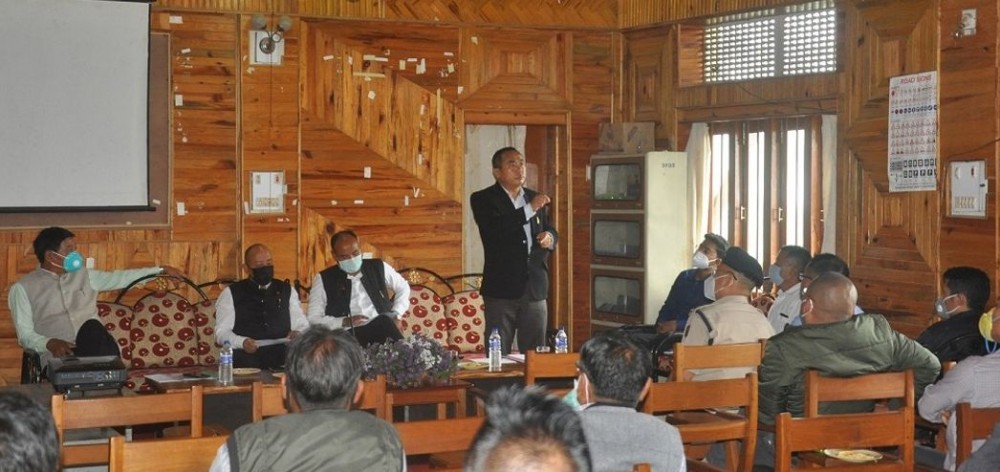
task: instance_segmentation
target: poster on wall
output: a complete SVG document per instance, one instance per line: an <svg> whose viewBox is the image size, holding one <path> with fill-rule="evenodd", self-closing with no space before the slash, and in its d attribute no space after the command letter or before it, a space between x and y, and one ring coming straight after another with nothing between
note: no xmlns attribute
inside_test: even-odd
<svg viewBox="0 0 1000 472"><path fill-rule="evenodd" d="M889 103L888 164L889 190L893 192L936 190L938 85L937 71L894 77L890 81Z"/></svg>

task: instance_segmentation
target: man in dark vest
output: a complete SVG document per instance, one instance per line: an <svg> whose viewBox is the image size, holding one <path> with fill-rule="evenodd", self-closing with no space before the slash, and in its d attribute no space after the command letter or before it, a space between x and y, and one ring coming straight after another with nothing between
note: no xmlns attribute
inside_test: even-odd
<svg viewBox="0 0 1000 472"><path fill-rule="evenodd" d="M367 412L352 410L351 406L363 396L364 384L360 380L364 367L364 354L355 340L346 332L339 330L334 331L322 326L313 326L289 344L287 362L287 376L282 378L286 404L290 413L239 427L218 450L210 471L269 472L298 471L375 471L396 472L405 469L405 459L398 433L390 424Z"/></svg>
<svg viewBox="0 0 1000 472"><path fill-rule="evenodd" d="M337 264L322 271L315 277L309 294L308 319L310 324L320 324L334 329L340 328L349 329L364 348L373 343L381 343L402 338L398 319L409 308L409 285L397 271L380 259L363 259L358 237L353 231L345 230L332 235L331 244Z"/></svg>
<svg viewBox="0 0 1000 472"><path fill-rule="evenodd" d="M297 293L287 281L275 280L273 258L268 248L261 244L253 244L245 252L244 267L250 276L225 288L220 295L216 305L216 342L221 345L228 341L234 350L234 367L281 368L284 364L287 341L294 338L308 327L308 322L303 312Z"/></svg>

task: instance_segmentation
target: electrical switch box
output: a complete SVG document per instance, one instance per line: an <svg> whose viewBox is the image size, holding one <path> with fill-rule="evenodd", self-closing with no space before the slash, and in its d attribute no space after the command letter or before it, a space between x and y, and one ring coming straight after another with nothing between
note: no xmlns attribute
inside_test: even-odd
<svg viewBox="0 0 1000 472"><path fill-rule="evenodd" d="M977 161L958 161L950 163L950 189L949 216L958 217L986 217L986 200L988 188L987 184L985 160Z"/></svg>

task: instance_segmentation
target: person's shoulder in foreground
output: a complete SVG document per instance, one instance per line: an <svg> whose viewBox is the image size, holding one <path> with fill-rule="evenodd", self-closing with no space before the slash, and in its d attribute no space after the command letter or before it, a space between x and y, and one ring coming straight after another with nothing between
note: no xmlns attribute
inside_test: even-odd
<svg viewBox="0 0 1000 472"><path fill-rule="evenodd" d="M486 419L474 439L466 458L463 470L469 472L495 472L508 471L531 472L589 472L591 468L590 454L579 416L572 408L557 397L547 395L543 389L510 387L493 392L486 405Z"/></svg>

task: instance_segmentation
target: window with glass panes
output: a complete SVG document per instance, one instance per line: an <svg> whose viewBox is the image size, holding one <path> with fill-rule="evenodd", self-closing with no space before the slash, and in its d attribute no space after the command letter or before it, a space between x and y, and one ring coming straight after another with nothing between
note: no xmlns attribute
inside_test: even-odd
<svg viewBox="0 0 1000 472"><path fill-rule="evenodd" d="M815 252L821 245L821 183L820 145L821 118L817 116L718 123L710 124L711 145L709 185L708 192L710 200L709 230L727 237L731 243L744 248L765 266L774 260L778 249L785 245L798 245Z"/></svg>

